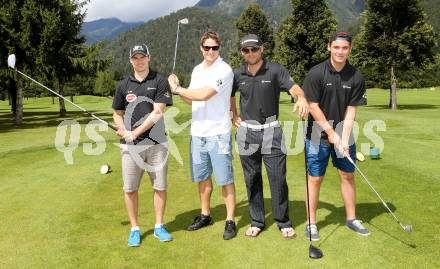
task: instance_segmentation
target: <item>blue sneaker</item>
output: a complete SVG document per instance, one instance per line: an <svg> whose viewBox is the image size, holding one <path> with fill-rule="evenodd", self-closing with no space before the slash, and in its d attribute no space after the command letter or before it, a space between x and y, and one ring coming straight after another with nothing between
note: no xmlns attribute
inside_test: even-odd
<svg viewBox="0 0 440 269"><path fill-rule="evenodd" d="M154 237L158 238L159 240L163 242L170 241L173 239L171 234L165 229L164 225L160 225L160 227L158 228L154 228Z"/></svg>
<svg viewBox="0 0 440 269"><path fill-rule="evenodd" d="M135 231L131 231L129 237L128 242L128 246L132 247L136 247L140 246L141 237L140 234L140 230L133 230Z"/></svg>

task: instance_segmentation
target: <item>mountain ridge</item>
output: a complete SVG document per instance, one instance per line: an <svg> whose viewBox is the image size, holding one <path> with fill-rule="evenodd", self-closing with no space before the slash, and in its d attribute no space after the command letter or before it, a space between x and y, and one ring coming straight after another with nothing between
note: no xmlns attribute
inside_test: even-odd
<svg viewBox="0 0 440 269"><path fill-rule="evenodd" d="M93 44L99 41L103 40L107 40L111 41L121 33L125 32L138 26L143 24L143 22L124 22L118 19L113 17L114 18L105 18L91 21L87 22L84 22L81 34L85 36L87 44Z"/></svg>

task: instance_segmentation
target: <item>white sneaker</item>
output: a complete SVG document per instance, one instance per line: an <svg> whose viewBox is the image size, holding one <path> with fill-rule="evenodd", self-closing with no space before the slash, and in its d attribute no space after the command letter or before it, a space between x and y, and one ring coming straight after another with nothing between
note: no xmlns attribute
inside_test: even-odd
<svg viewBox="0 0 440 269"><path fill-rule="evenodd" d="M319 241L320 239L319 233L316 224L312 224L310 225L306 224L306 237L309 238L310 238L310 230L311 232L311 240L314 241Z"/></svg>

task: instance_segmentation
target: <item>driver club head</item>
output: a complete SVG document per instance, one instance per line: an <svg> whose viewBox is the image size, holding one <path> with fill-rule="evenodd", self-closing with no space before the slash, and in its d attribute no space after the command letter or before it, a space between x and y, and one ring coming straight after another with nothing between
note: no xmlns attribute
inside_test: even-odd
<svg viewBox="0 0 440 269"><path fill-rule="evenodd" d="M12 54L8 56L8 66L13 69L15 69L16 58L15 54Z"/></svg>
<svg viewBox="0 0 440 269"><path fill-rule="evenodd" d="M319 259L323 257L323 253L319 248L315 247L311 244L310 243L309 252L309 257L313 259Z"/></svg>
<svg viewBox="0 0 440 269"><path fill-rule="evenodd" d="M411 233L412 231L412 225L405 225L404 230L406 231L404 232Z"/></svg>

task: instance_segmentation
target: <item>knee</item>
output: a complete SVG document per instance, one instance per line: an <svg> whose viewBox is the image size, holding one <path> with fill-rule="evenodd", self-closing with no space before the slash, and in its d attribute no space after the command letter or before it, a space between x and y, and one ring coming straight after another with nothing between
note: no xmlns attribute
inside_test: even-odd
<svg viewBox="0 0 440 269"><path fill-rule="evenodd" d="M213 188L211 180L205 180L207 181L200 182L199 184L199 188L202 192L206 193L204 192L212 192Z"/></svg>
<svg viewBox="0 0 440 269"><path fill-rule="evenodd" d="M353 173L341 172L340 174L341 182L344 183L353 184L354 182L354 175Z"/></svg>
<svg viewBox="0 0 440 269"><path fill-rule="evenodd" d="M321 184L323 180L323 177L321 177L309 176L308 179L309 179L308 181L309 185L315 186L319 187Z"/></svg>
<svg viewBox="0 0 440 269"><path fill-rule="evenodd" d="M138 193L138 191L126 191L125 194L127 197L135 197Z"/></svg>

